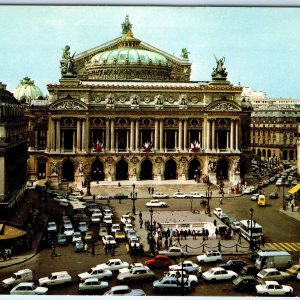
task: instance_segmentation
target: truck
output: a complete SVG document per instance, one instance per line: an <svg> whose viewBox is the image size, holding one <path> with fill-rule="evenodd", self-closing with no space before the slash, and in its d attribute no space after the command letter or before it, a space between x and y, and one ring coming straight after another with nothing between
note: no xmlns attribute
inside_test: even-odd
<svg viewBox="0 0 300 300"><path fill-rule="evenodd" d="M257 269L271 268L279 268L277 269L283 268L287 268L291 266L292 264L292 260L291 256L288 252L284 251L267 251L269 252L263 251L258 251L257 254L257 258L255 264L255 265Z"/></svg>

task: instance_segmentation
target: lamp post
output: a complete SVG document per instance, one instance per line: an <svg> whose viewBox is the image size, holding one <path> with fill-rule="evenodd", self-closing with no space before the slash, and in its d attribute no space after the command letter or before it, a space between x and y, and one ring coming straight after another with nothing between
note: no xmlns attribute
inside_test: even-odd
<svg viewBox="0 0 300 300"><path fill-rule="evenodd" d="M282 191L283 189L282 198L282 204L283 210L286 210L285 198L284 191L284 184L282 184L282 189L283 187Z"/></svg>
<svg viewBox="0 0 300 300"><path fill-rule="evenodd" d="M206 198L207 200L207 212L209 216L211 216L210 209L210 200L212 197L212 191L210 191L210 187L211 183L208 175L207 184Z"/></svg>
<svg viewBox="0 0 300 300"><path fill-rule="evenodd" d="M150 232L152 238L152 224L153 212L153 208L151 207L149 211L150 215Z"/></svg>
<svg viewBox="0 0 300 300"><path fill-rule="evenodd" d="M90 196L91 196L90 187L91 180L91 176L89 172L87 175L86 173L85 181L87 189L87 194L85 195Z"/></svg>
<svg viewBox="0 0 300 300"><path fill-rule="evenodd" d="M220 172L219 179L220 181L219 194L223 195L222 196L223 198L224 192L224 181L223 183L224 177L221 169Z"/></svg>
<svg viewBox="0 0 300 300"><path fill-rule="evenodd" d="M188 278L187 276L185 280L184 277L184 255L185 254L181 253L181 275L179 271L176 273L177 284L181 286L181 296L184 296L184 287L186 281L187 283Z"/></svg>
<svg viewBox="0 0 300 300"><path fill-rule="evenodd" d="M130 192L132 203L132 211L133 215L136 215L135 201L137 198L137 192L135 192L135 185L133 182L132 187L133 189L131 193Z"/></svg>
<svg viewBox="0 0 300 300"><path fill-rule="evenodd" d="M152 223L153 211L152 206L149 211L150 213L150 237L149 241L150 251L154 256L155 252L155 247L154 243L155 243L153 236L153 227Z"/></svg>
<svg viewBox="0 0 300 300"><path fill-rule="evenodd" d="M253 217L254 209L252 208L250 208L250 229L251 227L250 236L250 250L253 251L253 231L252 233L253 229Z"/></svg>

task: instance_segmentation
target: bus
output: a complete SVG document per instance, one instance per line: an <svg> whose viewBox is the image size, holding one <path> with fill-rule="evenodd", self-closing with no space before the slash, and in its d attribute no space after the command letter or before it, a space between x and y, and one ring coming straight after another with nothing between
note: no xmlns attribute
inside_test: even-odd
<svg viewBox="0 0 300 300"><path fill-rule="evenodd" d="M69 201L69 212L71 216L74 216L78 214L85 214L86 208L85 203L84 203L77 201Z"/></svg>
<svg viewBox="0 0 300 300"><path fill-rule="evenodd" d="M262 226L257 223L257 222L249 220L241 220L240 223L240 232L243 237L247 240L250 241L252 237L252 240L256 240L262 238L263 236ZM252 235L251 233L252 231Z"/></svg>

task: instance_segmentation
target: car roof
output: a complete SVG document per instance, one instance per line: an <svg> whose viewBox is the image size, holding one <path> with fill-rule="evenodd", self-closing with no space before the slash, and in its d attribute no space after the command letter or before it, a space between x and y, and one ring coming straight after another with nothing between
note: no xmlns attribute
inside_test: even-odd
<svg viewBox="0 0 300 300"><path fill-rule="evenodd" d="M127 285L119 285L111 287L112 292L113 291L125 289L129 289L129 286Z"/></svg>
<svg viewBox="0 0 300 300"><path fill-rule="evenodd" d="M92 281L93 282L94 281L98 282L100 280L98 278L94 277L90 277L86 279L85 278L85 282ZM92 269L94 269L93 267Z"/></svg>
<svg viewBox="0 0 300 300"><path fill-rule="evenodd" d="M212 268L211 269L211 270L218 271L224 270L224 268L218 267L214 267Z"/></svg>
<svg viewBox="0 0 300 300"><path fill-rule="evenodd" d="M265 281L265 284L280 284L276 281Z"/></svg>
<svg viewBox="0 0 300 300"><path fill-rule="evenodd" d="M269 272L272 271L277 271L277 269L275 268L266 268L260 271L264 271Z"/></svg>

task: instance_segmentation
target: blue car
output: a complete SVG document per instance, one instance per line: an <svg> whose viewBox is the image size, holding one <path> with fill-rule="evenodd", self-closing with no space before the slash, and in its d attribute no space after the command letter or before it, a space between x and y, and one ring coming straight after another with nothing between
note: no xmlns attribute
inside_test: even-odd
<svg viewBox="0 0 300 300"><path fill-rule="evenodd" d="M75 245L75 251L76 253L80 253L84 251L84 243L81 241L77 241Z"/></svg>
<svg viewBox="0 0 300 300"><path fill-rule="evenodd" d="M58 234L57 240L57 244L60 245L66 245L67 243L66 235L64 234Z"/></svg>

